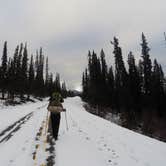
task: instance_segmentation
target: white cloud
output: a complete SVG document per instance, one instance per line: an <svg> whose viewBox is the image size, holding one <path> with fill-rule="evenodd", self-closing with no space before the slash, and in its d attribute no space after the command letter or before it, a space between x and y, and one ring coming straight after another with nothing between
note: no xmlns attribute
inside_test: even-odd
<svg viewBox="0 0 166 166"><path fill-rule="evenodd" d="M60 71L65 79L70 79L72 80L67 82L72 86L80 81L81 77L80 73L82 72L86 62L86 56L88 49L94 49L98 51L103 47L108 55L108 59L113 59L111 56L112 50L109 41L113 38L114 34L120 38L120 43L123 48L124 54L127 55L128 51L133 50L136 54L140 48L140 35L144 31L151 44L152 52L152 56L158 56L161 63L166 63L166 58L163 57L164 49L160 47L156 47L157 43L164 43L163 33L166 29L165 25L166 19L166 4L165 0L110 0L68 0L70 1L62 0L18 0L12 1L8 0L4 1L1 0L0 13L0 26L1 28L0 33L1 39L0 37L1 50L2 48L2 44L4 40L8 40L10 46L13 50L17 43L27 41L33 51L38 47L42 45L46 53L51 60L51 66L56 65L55 69Z"/></svg>

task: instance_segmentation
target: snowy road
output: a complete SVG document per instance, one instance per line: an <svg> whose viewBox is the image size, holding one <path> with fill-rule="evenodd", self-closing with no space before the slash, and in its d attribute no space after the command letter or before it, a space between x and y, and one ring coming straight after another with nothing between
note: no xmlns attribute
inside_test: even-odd
<svg viewBox="0 0 166 166"><path fill-rule="evenodd" d="M45 135L46 117L47 112L46 109L48 102L47 100L42 101L38 101L35 103L28 103L23 105L12 107L7 107L0 109L0 166L46 166L44 165L53 166L108 166L165 166L166 160L166 143L161 142L136 133L116 125L96 116L86 112L82 105L83 103L79 97L66 99L63 105L67 110L67 120L69 127L68 132L66 129L66 122L64 113L61 114L61 121L58 141L56 143L52 140L50 135Z"/></svg>
<svg viewBox="0 0 166 166"><path fill-rule="evenodd" d="M68 133L65 129L65 121L64 116L62 116L60 132L60 138L57 142L56 149L57 154L56 159L56 166L117 166L115 165L122 166L166 166L166 143L161 142L139 134L111 123L108 121L86 112L84 108L82 107L83 103L79 97L66 99L64 105L67 110L69 129Z"/></svg>
<svg viewBox="0 0 166 166"><path fill-rule="evenodd" d="M33 152L35 151L35 147L37 143L36 136L36 135L42 124L42 121L44 121L46 116L46 107L48 103L47 99L43 102L39 101L35 103L30 103L12 107L11 106L1 109L0 116L0 165L5 166L28 166L35 165L36 160L33 160Z"/></svg>
<svg viewBox="0 0 166 166"><path fill-rule="evenodd" d="M28 114L12 124L12 125L9 126L0 133L0 143L5 142L7 142L11 137L12 139L12 137L22 126L24 124L32 117L33 113L34 112L32 112Z"/></svg>

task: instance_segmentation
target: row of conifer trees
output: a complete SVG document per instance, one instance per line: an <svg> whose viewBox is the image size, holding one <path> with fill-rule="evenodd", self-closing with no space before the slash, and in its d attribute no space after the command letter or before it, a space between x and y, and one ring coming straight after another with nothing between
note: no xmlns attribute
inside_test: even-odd
<svg viewBox="0 0 166 166"><path fill-rule="evenodd" d="M56 78L54 79L53 73L49 73L48 58L47 56L46 59L44 55L41 47L39 51L36 51L36 55L31 55L30 60L28 53L27 44L23 45L22 43L16 47L13 56L9 56L8 53L7 42L4 43L3 51L0 68L0 84L1 98L4 99L9 99L13 100L16 96L21 98L22 99L29 98L31 94L32 95L38 97L44 97L49 96L55 91L62 93L64 97L68 94L67 93L65 82L61 86L60 75L56 73Z"/></svg>
<svg viewBox="0 0 166 166"><path fill-rule="evenodd" d="M111 43L113 46L113 52L115 60L115 67L108 67L103 49L101 50L100 57L98 57L94 50L92 54L89 50L88 59L88 66L85 70L82 77L82 81L83 91L82 98L92 104L105 105L110 106L114 109L121 112L123 110L130 112L131 118L133 118L135 113L140 112L144 110L149 110L157 112L158 115L164 115L166 118L166 102L166 94L164 73L160 64L159 64L155 58L153 64L150 57L148 44L146 38L142 32L142 39L141 43L142 55L140 59L138 64L136 64L134 55L129 51L127 63L129 67L126 69L122 54L122 50L120 46L117 38L115 36Z"/></svg>

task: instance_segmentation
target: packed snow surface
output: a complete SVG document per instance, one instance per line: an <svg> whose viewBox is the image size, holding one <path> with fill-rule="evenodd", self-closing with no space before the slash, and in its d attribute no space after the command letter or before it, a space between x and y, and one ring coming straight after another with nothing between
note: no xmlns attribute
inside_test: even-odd
<svg viewBox="0 0 166 166"><path fill-rule="evenodd" d="M59 137L57 141L50 144L46 138L46 125L48 121L47 118L47 110L48 100L40 101L33 103L28 103L20 106L0 108L0 166L42 166L46 165L49 158L53 158L55 166L166 166L166 143L162 142L156 140L142 135L121 127L108 121L87 112L83 107L83 103L79 97L75 97L73 98L67 98L62 105L67 109L66 113L61 113L61 122L60 126ZM52 146L52 151L46 150ZM69 128L67 131L67 123Z"/></svg>

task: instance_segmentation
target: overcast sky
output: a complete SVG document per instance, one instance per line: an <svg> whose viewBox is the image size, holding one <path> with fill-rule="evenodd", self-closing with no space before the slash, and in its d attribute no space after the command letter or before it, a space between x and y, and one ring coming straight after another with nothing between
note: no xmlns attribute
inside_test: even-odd
<svg viewBox="0 0 166 166"><path fill-rule="evenodd" d="M42 46L45 54L49 57L50 71L54 72L59 72L70 88L78 88L81 82L81 75L86 65L88 49L95 50L98 54L101 48L104 48L109 64L113 64L112 46L109 43L115 35L119 38L125 58L130 50L132 50L136 57L140 57L140 45L141 33L144 32L148 40L151 51L152 58L156 57L165 69L166 61L166 45L163 34L166 29L166 0L13 0L0 0L0 51L2 52L3 43L6 39L8 42L9 53L12 54L16 45L21 42L28 42L28 46L31 51L29 54L34 53L36 49Z"/></svg>

